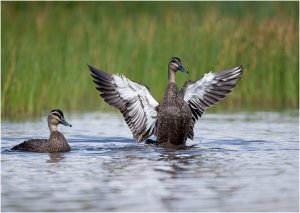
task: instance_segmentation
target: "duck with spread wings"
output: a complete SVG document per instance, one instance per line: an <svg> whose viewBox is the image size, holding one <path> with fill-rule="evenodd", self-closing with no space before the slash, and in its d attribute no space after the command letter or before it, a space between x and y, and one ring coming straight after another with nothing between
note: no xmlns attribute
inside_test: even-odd
<svg viewBox="0 0 300 213"><path fill-rule="evenodd" d="M242 65L215 73L209 72L199 79L195 81L188 80L180 91L176 85L175 78L177 71L188 72L183 66L181 60L177 57L172 57L168 65L168 83L161 105L154 99L145 85L134 82L122 75L118 74L108 74L89 65L89 69L100 94L104 101L120 110L136 141L140 142L145 140L155 134L157 144L168 144L181 145L186 143L187 138L193 139L194 135L194 124L207 108L217 103L230 93L240 79L243 71Z"/></svg>

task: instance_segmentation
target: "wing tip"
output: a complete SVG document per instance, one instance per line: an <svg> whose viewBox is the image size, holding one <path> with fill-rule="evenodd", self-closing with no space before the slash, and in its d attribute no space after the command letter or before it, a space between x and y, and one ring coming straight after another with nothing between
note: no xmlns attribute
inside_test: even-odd
<svg viewBox="0 0 300 213"><path fill-rule="evenodd" d="M244 69L244 64L242 64L237 67L235 69L242 73Z"/></svg>
<svg viewBox="0 0 300 213"><path fill-rule="evenodd" d="M87 65L88 67L90 71L92 71L96 69L92 66L88 64Z"/></svg>
<svg viewBox="0 0 300 213"><path fill-rule="evenodd" d="M87 65L88 67L90 72L92 72L92 74L90 74L94 77L93 75L97 75L95 76L99 75L99 71L94 67L88 64Z"/></svg>
<svg viewBox="0 0 300 213"><path fill-rule="evenodd" d="M100 70L96 68L91 65L87 64L88 67L90 71L91 72L95 75L107 75L111 76L111 74L109 74L102 70Z"/></svg>

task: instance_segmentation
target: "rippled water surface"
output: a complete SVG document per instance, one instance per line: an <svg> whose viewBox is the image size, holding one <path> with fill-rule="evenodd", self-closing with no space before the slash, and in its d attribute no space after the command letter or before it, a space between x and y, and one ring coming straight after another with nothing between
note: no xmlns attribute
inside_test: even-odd
<svg viewBox="0 0 300 213"><path fill-rule="evenodd" d="M219 114L205 114L195 127L195 140L187 142L187 148L169 149L135 142L121 115L108 113L92 113L73 115L65 118L74 126L71 128L60 126L60 131L64 133L72 148L72 152L59 154L12 152L8 150L13 146L29 138L46 138L49 134L45 117L37 122L14 123L2 122L1 167L1 189L1 211L299 211L299 157L298 112L277 113L273 112L259 112L253 113Z"/></svg>

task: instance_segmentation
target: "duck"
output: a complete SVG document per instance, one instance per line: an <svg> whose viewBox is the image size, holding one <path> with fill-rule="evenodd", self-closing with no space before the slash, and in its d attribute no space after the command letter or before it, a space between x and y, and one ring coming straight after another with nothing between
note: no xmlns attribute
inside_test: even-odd
<svg viewBox="0 0 300 213"><path fill-rule="evenodd" d="M164 93L162 103L158 103L151 94L149 88L144 84L133 81L121 74L109 74L90 65L88 65L89 70L98 91L106 103L118 109L122 114L135 140L139 143L143 141L153 141L148 137L155 136L154 142L158 145L162 144L181 145L185 145L188 138L193 140L194 136L194 126L196 121L202 116L206 109L214 105L226 97L237 85L237 83L241 78L243 71L243 65L213 73L212 71L205 74L197 80L193 81L188 79L180 90L176 84L176 73L179 71L184 73L188 73L179 57L173 57L169 60L168 67L168 83Z"/></svg>
<svg viewBox="0 0 300 213"><path fill-rule="evenodd" d="M67 122L64 117L63 111L59 109L54 109L50 111L47 121L50 132L50 134L49 139L33 139L27 140L11 148L11 150L15 151L36 152L44 152L48 153L59 152L67 152L71 150L71 149L67 141L62 133L58 131L58 124L62 124L66 126L71 127L73 126Z"/></svg>

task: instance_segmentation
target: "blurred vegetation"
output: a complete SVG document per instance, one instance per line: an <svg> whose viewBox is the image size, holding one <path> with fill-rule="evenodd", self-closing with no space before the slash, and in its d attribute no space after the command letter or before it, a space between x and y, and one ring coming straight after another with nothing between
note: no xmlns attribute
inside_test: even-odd
<svg viewBox="0 0 300 213"><path fill-rule="evenodd" d="M178 72L177 83L180 88L187 78L197 79L209 71L217 71L243 64L245 68L243 77L238 86L228 98L212 108L212 110L268 110L297 109L299 102L299 20L299 2L2 2L1 12L2 18L1 29L2 33L1 93L1 109L2 119L21 119L27 116L37 116L56 107L67 111L107 110L111 108L100 99L87 69L87 63L110 73L121 73L138 82L142 81L149 86L152 94L160 102L167 83L167 65L170 58L175 55L181 58L186 68L190 71L189 76Z"/></svg>

